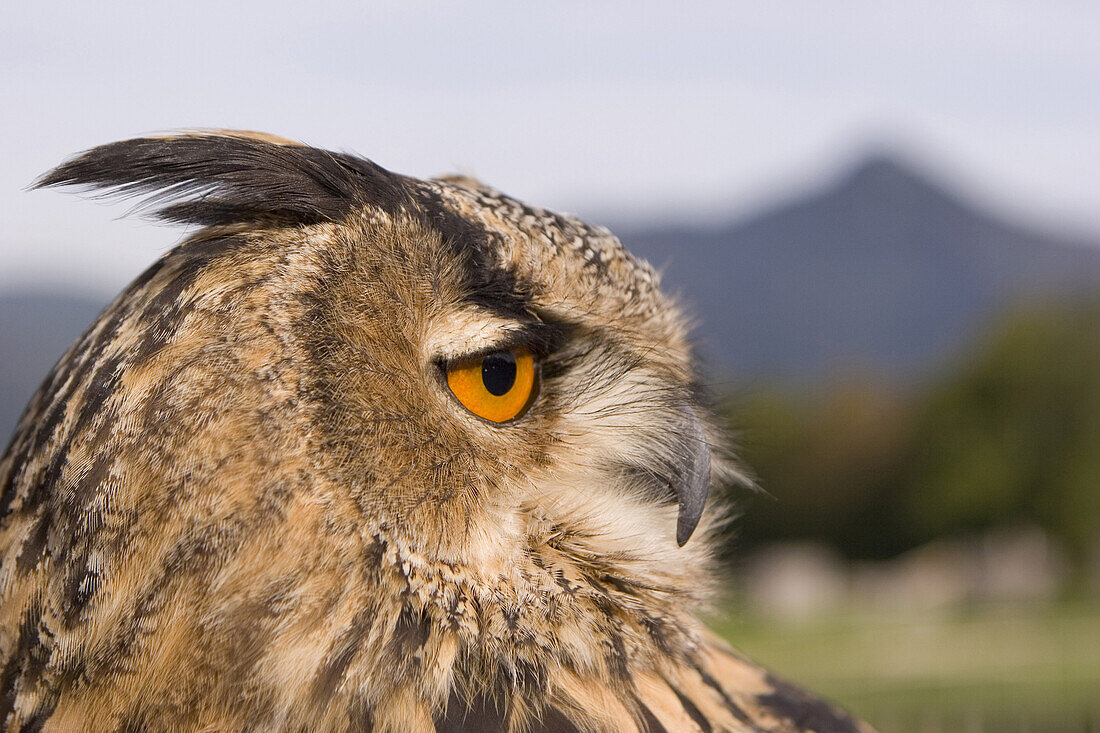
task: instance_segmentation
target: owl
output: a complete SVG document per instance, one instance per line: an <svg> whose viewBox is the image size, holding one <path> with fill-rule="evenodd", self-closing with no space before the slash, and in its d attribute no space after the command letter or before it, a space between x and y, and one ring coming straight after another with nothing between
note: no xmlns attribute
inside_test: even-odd
<svg viewBox="0 0 1100 733"><path fill-rule="evenodd" d="M659 290L657 275L605 229L520 202L467 177L415 180L365 160L256 133L204 132L124 141L92 149L47 174L37 186L76 186L143 198L152 217L193 227L193 233L125 288L54 367L29 405L0 464L0 718L6 731L263 731L492 732L867 731L866 725L755 665L708 632L697 616L713 583L713 544L724 518L709 489L738 475L705 397L680 308Z"/></svg>

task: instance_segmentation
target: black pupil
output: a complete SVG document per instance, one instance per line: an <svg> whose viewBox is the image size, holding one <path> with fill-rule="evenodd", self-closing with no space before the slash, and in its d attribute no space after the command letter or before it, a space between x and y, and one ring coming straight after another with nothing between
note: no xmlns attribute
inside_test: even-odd
<svg viewBox="0 0 1100 733"><path fill-rule="evenodd" d="M502 396L512 389L516 381L517 368L514 355L510 352L502 351L487 355L482 362L482 379L487 390L494 396Z"/></svg>

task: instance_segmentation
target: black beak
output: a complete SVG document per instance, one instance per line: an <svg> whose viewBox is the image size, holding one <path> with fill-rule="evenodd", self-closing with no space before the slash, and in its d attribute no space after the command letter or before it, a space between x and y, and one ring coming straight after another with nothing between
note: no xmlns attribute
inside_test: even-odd
<svg viewBox="0 0 1100 733"><path fill-rule="evenodd" d="M683 450L678 468L678 480L673 485L678 498L678 514L676 540L679 546L684 546L691 537L699 522L709 493L711 466L711 454L701 422L692 410L688 408L688 415L683 434Z"/></svg>

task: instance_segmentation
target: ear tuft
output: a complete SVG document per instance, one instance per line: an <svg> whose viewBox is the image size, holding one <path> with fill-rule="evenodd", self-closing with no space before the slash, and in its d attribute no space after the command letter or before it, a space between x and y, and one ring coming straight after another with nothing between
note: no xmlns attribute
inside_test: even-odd
<svg viewBox="0 0 1100 733"><path fill-rule="evenodd" d="M102 190L106 196L145 197L144 206L152 210L155 217L165 221L206 226L242 223L301 225L340 220L359 207L372 206L391 211L411 205L411 193L406 179L359 157L305 146L261 133L225 131L132 139L96 147L66 162L36 181L33 188L76 186Z"/></svg>

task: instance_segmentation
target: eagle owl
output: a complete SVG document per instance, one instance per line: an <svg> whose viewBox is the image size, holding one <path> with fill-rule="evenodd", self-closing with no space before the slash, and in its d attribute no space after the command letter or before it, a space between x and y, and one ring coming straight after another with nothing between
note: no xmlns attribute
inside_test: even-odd
<svg viewBox="0 0 1100 733"><path fill-rule="evenodd" d="M693 364L684 318L646 263L632 257L609 231L523 203L468 178L415 179L390 172L366 160L259 134L225 132L138 139L93 148L44 176L38 186L74 185L142 196L159 219L198 227L122 292L50 372L28 407L0 464L0 720L7 731L638 731L863 731L863 724L757 667L708 632L695 616L711 584L711 543L722 512L705 504L709 487L735 474Z"/></svg>

